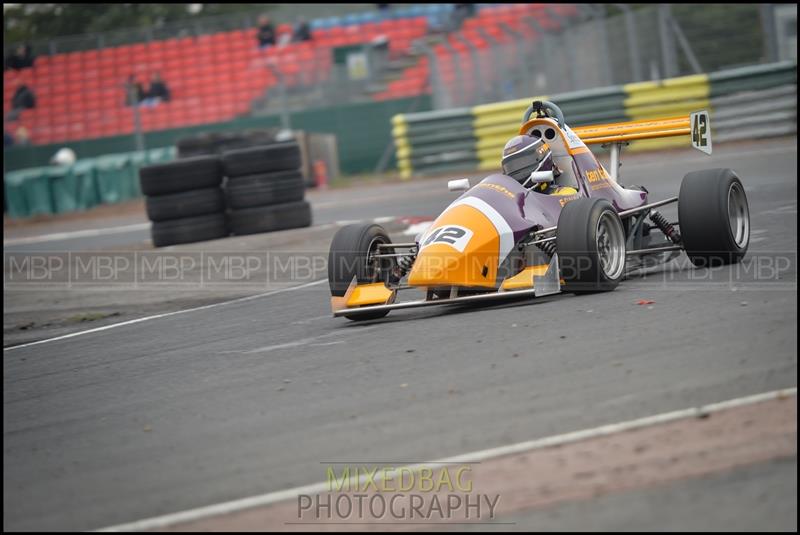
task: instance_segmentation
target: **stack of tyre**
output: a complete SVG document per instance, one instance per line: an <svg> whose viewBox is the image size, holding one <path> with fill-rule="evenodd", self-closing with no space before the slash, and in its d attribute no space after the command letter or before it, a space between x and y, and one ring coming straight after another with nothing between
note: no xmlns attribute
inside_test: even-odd
<svg viewBox="0 0 800 535"><path fill-rule="evenodd" d="M227 151L222 156L223 173L227 178L225 186L229 227L234 236L311 226L311 211L309 203L304 200L305 186L301 170L301 157L298 144L294 141Z"/></svg>
<svg viewBox="0 0 800 535"><path fill-rule="evenodd" d="M278 129L258 129L233 132L215 132L203 133L178 139L176 145L178 157L183 158L201 155L210 155L215 154L220 155L225 152L231 150L263 145L274 144Z"/></svg>
<svg viewBox="0 0 800 535"><path fill-rule="evenodd" d="M145 201L147 214L152 223L151 231L153 244L157 247L222 238L229 234L226 221L224 195L221 188L222 172L219 156L196 156L166 163L147 166L140 169L140 183L142 192L146 197Z"/></svg>

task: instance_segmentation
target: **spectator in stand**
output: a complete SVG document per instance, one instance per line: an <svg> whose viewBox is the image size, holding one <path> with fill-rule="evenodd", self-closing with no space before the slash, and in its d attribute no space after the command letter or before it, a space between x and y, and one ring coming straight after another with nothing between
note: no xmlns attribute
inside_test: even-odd
<svg viewBox="0 0 800 535"><path fill-rule="evenodd" d="M36 105L36 99L32 90L25 84L18 85L18 87L12 98L12 109L33 109Z"/></svg>
<svg viewBox="0 0 800 535"><path fill-rule="evenodd" d="M264 49L276 45L276 33L274 28L269 19L265 14L258 18L258 28L257 37L260 49Z"/></svg>
<svg viewBox="0 0 800 535"><path fill-rule="evenodd" d="M32 90L26 84L20 84L17 88L12 98L11 105L12 108L8 116L8 121L14 121L19 115L22 110L35 108L36 104L36 97Z"/></svg>
<svg viewBox="0 0 800 535"><path fill-rule="evenodd" d="M35 57L33 57L30 45L19 45L6 59L4 70L12 69L19 70L33 66Z"/></svg>
<svg viewBox="0 0 800 535"><path fill-rule="evenodd" d="M14 136L14 144L18 146L26 146L30 145L30 136L29 132L25 126L20 125L17 129Z"/></svg>
<svg viewBox="0 0 800 535"><path fill-rule="evenodd" d="M144 98L141 103L142 106L155 106L162 102L170 102L170 92L165 82L161 79L160 74L157 72L153 74L149 88Z"/></svg>
<svg viewBox="0 0 800 535"><path fill-rule="evenodd" d="M10 147L14 145L14 139L13 135L8 132L9 131L4 129L4 148L6 148Z"/></svg>
<svg viewBox="0 0 800 535"><path fill-rule="evenodd" d="M141 83L136 80L136 76L134 74L130 74L125 84L125 106L131 106L138 105L145 97L145 92Z"/></svg>
<svg viewBox="0 0 800 535"><path fill-rule="evenodd" d="M297 24L294 29L292 40L294 42L304 42L312 40L312 36L310 26L307 20L301 18Z"/></svg>

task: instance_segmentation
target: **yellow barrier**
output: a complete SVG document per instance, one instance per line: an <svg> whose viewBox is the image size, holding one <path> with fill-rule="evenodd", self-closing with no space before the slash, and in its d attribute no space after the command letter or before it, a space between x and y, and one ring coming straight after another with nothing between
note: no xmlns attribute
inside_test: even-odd
<svg viewBox="0 0 800 535"><path fill-rule="evenodd" d="M412 168L410 159L411 153L411 148L407 137L408 131L408 125L405 116L401 114L396 114L391 120L393 126L392 133L396 149L396 157L398 169L402 179L407 179L411 177L412 173Z"/></svg>
<svg viewBox="0 0 800 535"><path fill-rule="evenodd" d="M625 114L633 120L643 120L682 115L687 117L692 111L706 110L710 111L710 86L708 74L700 74L659 81L643 82L623 85L623 89L627 96L625 100ZM629 150L634 151L659 148L685 146L689 143L688 130L685 137L681 135L656 139L639 140L631 143Z"/></svg>
<svg viewBox="0 0 800 535"><path fill-rule="evenodd" d="M481 170L495 170L499 169L503 145L517 133L523 112L533 100L552 100L565 110L567 123L582 124L595 124L606 120L621 121L625 118L635 122L679 116L685 119L692 111L706 110L712 113L712 130L714 126L710 99L712 86L716 97L743 91L796 83L796 62L785 62L780 64L734 69L708 75L704 74L567 93L550 97L540 96L443 111L397 116L392 119L392 132L398 152L398 166L405 177L414 172L446 169L449 163L462 166L476 162ZM686 147L690 145L690 135L686 126L663 130L664 137L643 139L631 130L624 140L634 140L628 150L658 149L675 146ZM473 152L464 156L470 149L453 148L461 133L474 139ZM439 123L444 134L453 134L452 138L435 136ZM615 139L597 136L594 140L598 143ZM441 144L442 150L441 158L437 158L436 150ZM412 170L412 160L418 168ZM459 119L455 128L453 118Z"/></svg>
<svg viewBox="0 0 800 535"><path fill-rule="evenodd" d="M710 86L707 74L700 74L659 81L642 82L623 85L623 90L628 95L625 101L626 112L633 109L672 102L676 102L699 99L708 99L710 92ZM632 117L633 120L640 117Z"/></svg>

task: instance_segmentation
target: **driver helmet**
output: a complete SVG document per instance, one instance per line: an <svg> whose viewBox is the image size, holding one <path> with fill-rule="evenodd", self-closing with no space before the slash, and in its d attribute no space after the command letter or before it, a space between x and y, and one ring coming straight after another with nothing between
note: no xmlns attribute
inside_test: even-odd
<svg viewBox="0 0 800 535"><path fill-rule="evenodd" d="M502 166L503 173L513 178L523 185L527 182L532 172L554 170L550 146L543 139L525 135L517 135L509 140L503 149Z"/></svg>

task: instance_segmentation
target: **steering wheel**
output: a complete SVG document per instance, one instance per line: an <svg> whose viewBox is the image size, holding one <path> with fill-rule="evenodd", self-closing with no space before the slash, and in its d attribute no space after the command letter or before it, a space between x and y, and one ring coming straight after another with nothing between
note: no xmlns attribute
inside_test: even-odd
<svg viewBox="0 0 800 535"><path fill-rule="evenodd" d="M526 110L522 122L524 124L529 120L534 110L537 114L537 117L549 117L555 119L559 127L563 129L565 125L564 114L558 106L549 101L534 101Z"/></svg>

